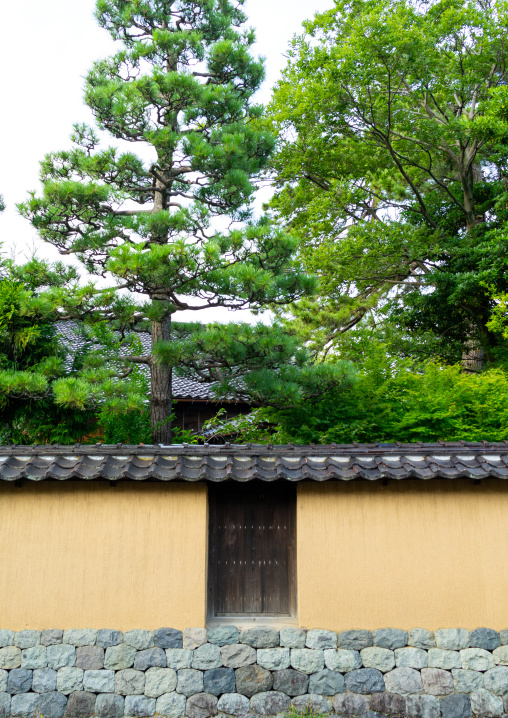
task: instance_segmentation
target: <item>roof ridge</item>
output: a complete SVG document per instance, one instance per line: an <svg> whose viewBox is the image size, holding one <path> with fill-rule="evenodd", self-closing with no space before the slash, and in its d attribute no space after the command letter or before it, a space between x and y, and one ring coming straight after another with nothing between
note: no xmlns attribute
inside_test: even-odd
<svg viewBox="0 0 508 718"><path fill-rule="evenodd" d="M108 445L102 443L65 445L48 444L40 445L20 445L0 446L0 456L10 455L31 456L76 454L87 455L144 455L148 454L159 455L200 455L232 453L239 453L247 455L268 454L278 455L282 454L305 455L359 455L412 454L483 453L487 452L508 453L508 442L469 442L461 441L457 442L422 443L424 442L388 444L383 443L367 444L294 445L252 444L211 444L197 445L193 444L153 445L148 444L128 445L124 444Z"/></svg>

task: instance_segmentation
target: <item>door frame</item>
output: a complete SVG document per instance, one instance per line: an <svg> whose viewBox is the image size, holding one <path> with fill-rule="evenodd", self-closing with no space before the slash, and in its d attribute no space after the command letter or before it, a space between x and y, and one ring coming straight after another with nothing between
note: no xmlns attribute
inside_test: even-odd
<svg viewBox="0 0 508 718"><path fill-rule="evenodd" d="M289 576L289 614L244 614L234 613L217 616L215 612L216 582L217 577L212 569L214 563L216 547L212 539L212 533L213 529L212 522L217 495L214 484L207 481L207 546L206 569L207 606L206 611L207 623L221 623L228 624L235 623L259 625L261 623L272 623L283 626L297 624L298 601L297 596L297 553L296 549L297 539L297 486L284 480L277 480L277 482L290 483L294 496L291 503L290 520L290 536L288 548ZM241 483L231 480L220 482L221 486L225 483L236 484ZM276 482L263 482L259 480L252 480L260 484L268 484Z"/></svg>

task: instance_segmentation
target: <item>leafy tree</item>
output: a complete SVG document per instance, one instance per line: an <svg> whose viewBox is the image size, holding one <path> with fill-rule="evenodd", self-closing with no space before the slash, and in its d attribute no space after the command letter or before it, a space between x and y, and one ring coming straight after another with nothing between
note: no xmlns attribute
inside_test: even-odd
<svg viewBox="0 0 508 718"><path fill-rule="evenodd" d="M1 414L0 429L4 442L21 443L47 442L72 443L98 435L100 417L116 415L117 420L133 411L142 411L146 406L146 392L141 371L138 367L129 377L122 376L122 368L116 360L119 340L113 333L76 323L73 316L78 307L85 312L91 309L87 302L90 292L89 288L79 286L79 278L74 268L66 268L60 263L52 265L34 258L21 266L5 259L0 265L0 402Z"/></svg>
<svg viewBox="0 0 508 718"><path fill-rule="evenodd" d="M249 53L255 35L244 27L243 0L97 0L98 21L122 47L113 57L96 62L86 79L85 100L94 113L99 128L118 141L133 143L133 151L124 152L116 147L99 148L99 137L90 127L76 126L71 149L48 155L42 163L43 194L33 195L20 209L45 239L65 254L77 254L90 274L114 277L115 285L90 300L89 322L110 321L122 340L132 342L132 332L151 331L152 352L120 345L116 359L124 364L126 374L139 365L148 366L151 374L150 412L152 440L170 444L171 379L173 366L188 371L204 381L219 380L221 387L239 387L237 361L257 372L258 393L265 394L282 380L271 373L281 362L302 363L293 350L295 344L276 328L260 327L249 332L243 325L204 329L201 324L177 324L172 318L176 311L221 307L233 309L284 305L312 289L313 282L292 260L297 240L263 220L252 223L249 203L255 188L254 179L266 165L273 146L272 134L255 126L262 109L251 101L264 76L263 64ZM328 372L330 382L340 381L345 370L333 376ZM286 390L295 393L294 380ZM134 301L141 293L145 301Z"/></svg>
<svg viewBox="0 0 508 718"><path fill-rule="evenodd" d="M414 372L406 360L396 365L382 356L383 348L380 344L375 367L370 360L351 384L342 388L340 394L333 390L315 402L306 402L292 409L260 409L251 417L243 417L241 421L216 422L213 428L216 434L226 436L236 435L239 440L255 441L260 439L283 444L288 442L307 444L400 442L473 441L503 441L508 439L508 374L499 368L492 368L478 374L464 372L461 365L442 366L431 362Z"/></svg>
<svg viewBox="0 0 508 718"><path fill-rule="evenodd" d="M272 204L288 228L301 236L304 267L320 276L319 298L302 300L293 310L300 330L321 350L334 348L342 335L360 324L375 326L385 311L401 331L420 339L412 348L426 353L428 336L433 336L433 352L453 363L473 347L482 349L491 363L506 354L506 341L488 327L495 294L507 292L508 250L507 220L508 148L508 6L501 0L336 0L333 8L305 24L305 33L293 40L289 62L270 105L271 123L279 138L274 164L277 191Z"/></svg>
<svg viewBox="0 0 508 718"><path fill-rule="evenodd" d="M2 276L0 280L0 404L1 412L0 431L3 442L23 444L51 440L63 443L80 440L91 429L93 413L87 408L64 408L58 405L52 388L57 386L62 377L70 374L65 349L58 335L56 324L57 317L52 302L34 276L45 273L45 283L50 282L55 286L72 279L72 270L66 272L60 265L55 272L35 261L21 267L8 262L2 263Z"/></svg>

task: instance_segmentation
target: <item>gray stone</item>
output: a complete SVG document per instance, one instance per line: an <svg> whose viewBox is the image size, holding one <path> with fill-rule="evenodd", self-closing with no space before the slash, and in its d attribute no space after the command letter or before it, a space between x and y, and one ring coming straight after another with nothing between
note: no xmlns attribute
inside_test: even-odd
<svg viewBox="0 0 508 718"><path fill-rule="evenodd" d="M508 645L502 645L493 651L492 654L496 665L508 665ZM7 649L5 649L0 649L0 655L2 651ZM5 667L4 665L0 667Z"/></svg>
<svg viewBox="0 0 508 718"><path fill-rule="evenodd" d="M268 671L257 665L253 665L237 669L235 673L236 679L236 691L251 698L255 694L271 690L273 682L272 674Z"/></svg>
<svg viewBox="0 0 508 718"><path fill-rule="evenodd" d="M12 696L10 712L10 716L13 718L35 718L36 714L37 705L39 698L39 694L33 693L29 693L25 694L20 694Z"/></svg>
<svg viewBox="0 0 508 718"><path fill-rule="evenodd" d="M123 639L125 644L134 648L137 650L143 650L154 646L154 635L152 631L136 629L136 630L125 631Z"/></svg>
<svg viewBox="0 0 508 718"><path fill-rule="evenodd" d="M475 671L458 669L453 669L452 672L454 683L455 691L461 693L470 693L484 686L483 679L483 675Z"/></svg>
<svg viewBox="0 0 508 718"><path fill-rule="evenodd" d="M460 651L460 655L462 663L462 668L465 669L479 671L484 671L494 667L494 660L491 653L484 649L480 648L468 648Z"/></svg>
<svg viewBox="0 0 508 718"><path fill-rule="evenodd" d="M164 694L169 694L175 691L177 683L177 674L172 668L151 667L146 671L145 678L145 687L144 691L146 695L153 698L157 698Z"/></svg>
<svg viewBox="0 0 508 718"><path fill-rule="evenodd" d="M97 634L96 645L100 646L104 648L109 648L121 644L123 640L123 636L122 632L117 630L111 629L100 629Z"/></svg>
<svg viewBox="0 0 508 718"><path fill-rule="evenodd" d="M115 689L115 672L112 670L90 670L84 672L83 683L84 690L96 693L114 693Z"/></svg>
<svg viewBox="0 0 508 718"><path fill-rule="evenodd" d="M165 668L167 664L165 651L161 648L155 647L153 648L147 649L137 652L134 663L134 667L136 670L145 671L151 667L158 667Z"/></svg>
<svg viewBox="0 0 508 718"><path fill-rule="evenodd" d="M462 668L462 664L460 654L459 652L450 650L445 650L438 648L429 649L428 654L428 666L430 667L441 668L446 670L450 670L454 668Z"/></svg>
<svg viewBox="0 0 508 718"><path fill-rule="evenodd" d="M96 629L69 629L64 631L63 639L63 643L72 645L76 647L85 646L90 646L95 645L98 632Z"/></svg>
<svg viewBox="0 0 508 718"><path fill-rule="evenodd" d="M508 694L505 694L504 698L503 696L503 707L505 714L508 714Z"/></svg>
<svg viewBox="0 0 508 718"><path fill-rule="evenodd" d="M403 718L406 714L406 702L405 698L397 694L385 692L373 694L370 699L370 709L383 715L387 715L393 718Z"/></svg>
<svg viewBox="0 0 508 718"><path fill-rule="evenodd" d="M314 694L332 696L345 691L345 683L344 678L341 673L327 669L322 670L311 675L308 690L310 694Z"/></svg>
<svg viewBox="0 0 508 718"><path fill-rule="evenodd" d="M160 628L154 631L154 646L163 649L181 649L183 646L183 635L181 631L171 628Z"/></svg>
<svg viewBox="0 0 508 718"><path fill-rule="evenodd" d="M269 649L257 649L257 664L268 670L280 670L288 668L290 664L290 648L273 648Z"/></svg>
<svg viewBox="0 0 508 718"><path fill-rule="evenodd" d="M364 668L374 668L385 673L392 670L395 665L395 657L393 651L385 648L375 646L373 647L369 647L361 650L360 654Z"/></svg>
<svg viewBox="0 0 508 718"><path fill-rule="evenodd" d="M425 693L437 696L443 696L452 693L454 689L454 685L453 678L451 673L442 669L434 668L425 668L421 670L421 675Z"/></svg>
<svg viewBox="0 0 508 718"><path fill-rule="evenodd" d="M63 635L64 631L61 629L49 629L41 631L41 637L40 641L41 645L46 646L61 644L63 641Z"/></svg>
<svg viewBox="0 0 508 718"><path fill-rule="evenodd" d="M221 655L224 666L234 668L238 668L250 665L256 662L257 654L255 649L250 646L241 644L235 644L233 645L227 645L221 648Z"/></svg>
<svg viewBox="0 0 508 718"><path fill-rule="evenodd" d="M508 629L504 629L499 632L500 635L501 645L507 645L508 643Z"/></svg>
<svg viewBox="0 0 508 718"><path fill-rule="evenodd" d="M206 670L222 666L222 657L220 648L218 645L206 643L194 650L192 661L192 668L202 670Z"/></svg>
<svg viewBox="0 0 508 718"><path fill-rule="evenodd" d="M115 676L115 693L122 695L139 695L144 693L145 683L145 675L143 672L132 669L125 669L117 672Z"/></svg>
<svg viewBox="0 0 508 718"><path fill-rule="evenodd" d="M219 698L218 705L218 711L228 715L239 716L243 716L250 712L250 702L247 697L236 693L225 693Z"/></svg>
<svg viewBox="0 0 508 718"><path fill-rule="evenodd" d="M206 693L200 693L202 694L197 694L191 697L187 700L186 715L190 718L209 718L217 713L217 705L218 701L217 697Z"/></svg>
<svg viewBox="0 0 508 718"><path fill-rule="evenodd" d="M122 696L117 696L111 693L104 693L96 697L98 698L95 703L95 711L100 718L123 718L125 705L125 698Z"/></svg>
<svg viewBox="0 0 508 718"><path fill-rule="evenodd" d="M133 666L134 661L136 654L136 648L122 643L116 646L109 647L106 649L104 665L106 669L117 670L127 669Z"/></svg>
<svg viewBox="0 0 508 718"><path fill-rule="evenodd" d="M426 629L420 628L410 629L408 633L408 645L414 647L427 650L436 646L434 634Z"/></svg>
<svg viewBox="0 0 508 718"><path fill-rule="evenodd" d="M265 716L269 716L287 712L290 705L290 700L288 696L282 692L270 691L269 692L259 693L253 696L250 701L251 707L251 711L255 714Z"/></svg>
<svg viewBox="0 0 508 718"><path fill-rule="evenodd" d="M441 649L454 651L463 649L469 647L469 632L465 629L439 629L434 632L437 648Z"/></svg>
<svg viewBox="0 0 508 718"><path fill-rule="evenodd" d="M421 676L419 672L409 667L399 667L390 672L385 674L384 681L387 692L396 693L402 695L406 695L415 694L423 691L423 685Z"/></svg>
<svg viewBox="0 0 508 718"><path fill-rule="evenodd" d="M47 658L48 666L54 670L58 670L64 667L71 667L75 666L76 660L76 651L75 646L63 644L58 644L47 647Z"/></svg>
<svg viewBox="0 0 508 718"><path fill-rule="evenodd" d="M366 695L357 695L353 693L349 693L347 694L339 694L334 697L333 702L333 708L336 714L350 718L363 715L368 709L369 701Z"/></svg>
<svg viewBox="0 0 508 718"><path fill-rule="evenodd" d="M8 646L0 649L0 669L12 669L20 667L22 654L20 648L13 646Z"/></svg>
<svg viewBox="0 0 508 718"><path fill-rule="evenodd" d="M325 715L331 713L332 709L332 701L330 698L317 694L310 694L299 696L293 699L292 702L293 707L298 711L302 713L306 711L312 712L315 715Z"/></svg>
<svg viewBox="0 0 508 718"><path fill-rule="evenodd" d="M322 650L306 649L291 649L290 659L291 667L304 673L310 674L322 670L324 667L324 653Z"/></svg>
<svg viewBox="0 0 508 718"><path fill-rule="evenodd" d="M30 670L20 668L14 669L9 672L7 683L7 692L11 694L15 694L28 693L31 689L33 676L33 672Z"/></svg>
<svg viewBox="0 0 508 718"><path fill-rule="evenodd" d="M436 697L427 695L411 695L406 697L406 711L408 718L440 718L440 705L439 701Z"/></svg>
<svg viewBox="0 0 508 718"><path fill-rule="evenodd" d="M271 628L256 628L243 629L240 634L240 643L246 644L255 648L267 648L279 646L280 640L280 636L279 631Z"/></svg>
<svg viewBox="0 0 508 718"><path fill-rule="evenodd" d="M155 699L140 695L128 695L125 700L125 716L134 716L137 718L143 718L153 716L155 713L156 707L156 703Z"/></svg>
<svg viewBox="0 0 508 718"><path fill-rule="evenodd" d="M172 648L166 650L166 658L167 666L176 670L183 668L190 668L192 661L192 651L188 649Z"/></svg>
<svg viewBox="0 0 508 718"><path fill-rule="evenodd" d="M381 714L377 712L370 710L364 714L363 718L383 718L385 717Z"/></svg>
<svg viewBox="0 0 508 718"><path fill-rule="evenodd" d="M83 646L76 649L76 666L84 670L101 670L104 666L104 660L105 652L103 647L99 646Z"/></svg>
<svg viewBox="0 0 508 718"><path fill-rule="evenodd" d="M341 648L360 651L362 649L373 645L373 637L371 632L366 630L348 630L350 631L345 631L338 634L338 647Z"/></svg>
<svg viewBox="0 0 508 718"><path fill-rule="evenodd" d="M57 680L57 672L50 668L44 668L42 669L37 669L33 671L32 690L35 692L41 693L52 692L56 690Z"/></svg>
<svg viewBox="0 0 508 718"><path fill-rule="evenodd" d="M7 691L7 686L8 672L5 670L0 670L0 693L3 693Z"/></svg>
<svg viewBox="0 0 508 718"><path fill-rule="evenodd" d="M9 718L10 714L11 698L10 694L1 691L0 696L0 718Z"/></svg>
<svg viewBox="0 0 508 718"><path fill-rule="evenodd" d="M407 646L408 642L408 633L400 629L385 628L373 631L373 642L375 646L387 649L393 650Z"/></svg>
<svg viewBox="0 0 508 718"><path fill-rule="evenodd" d="M219 625L214 627L207 629L207 639L209 643L216 644L220 646L232 644L237 644L239 641L240 632L234 625Z"/></svg>
<svg viewBox="0 0 508 718"><path fill-rule="evenodd" d="M503 702L501 698L493 695L484 689L479 689L471 694L471 706L474 713L479 718L494 718L503 714Z"/></svg>
<svg viewBox="0 0 508 718"><path fill-rule="evenodd" d="M355 650L339 649L338 650L326 649L324 653L325 664L330 670L339 671L343 673L363 667L362 666L362 660L359 652Z"/></svg>
<svg viewBox="0 0 508 718"><path fill-rule="evenodd" d="M40 695L37 706L38 712L43 718L63 718L66 712L67 698L60 693L56 692L52 693L46 693Z"/></svg>
<svg viewBox="0 0 508 718"><path fill-rule="evenodd" d="M91 693L83 691L71 693L68 699L65 714L66 718L90 718L95 715L95 710L96 696Z"/></svg>
<svg viewBox="0 0 508 718"><path fill-rule="evenodd" d="M14 645L14 641L15 633L14 631L4 629L0 629L0 648Z"/></svg>
<svg viewBox="0 0 508 718"><path fill-rule="evenodd" d="M383 692L385 689L385 684L383 680L383 674L378 670L370 668L363 668L346 673L345 683L348 690L354 693L367 694L378 692Z"/></svg>
<svg viewBox="0 0 508 718"><path fill-rule="evenodd" d="M156 714L159 715L171 718L181 718L185 715L186 703L186 696L173 692L161 695L156 702Z"/></svg>
<svg viewBox="0 0 508 718"><path fill-rule="evenodd" d="M205 628L188 628L183 631L183 648L193 650L206 643L207 641L207 632Z"/></svg>
<svg viewBox="0 0 508 718"><path fill-rule="evenodd" d="M481 648L492 651L501 645L500 633L488 628L477 628L470 633L469 644L470 647Z"/></svg>
<svg viewBox="0 0 508 718"><path fill-rule="evenodd" d="M304 648L305 646L307 632L303 629L288 627L280 630L280 644L282 647L295 648Z"/></svg>
<svg viewBox="0 0 508 718"><path fill-rule="evenodd" d="M471 714L471 706L469 697L463 694L453 694L441 699L440 703L441 707L442 718L468 718Z"/></svg>
<svg viewBox="0 0 508 718"><path fill-rule="evenodd" d="M335 649L337 646L337 634L331 631L318 629L308 630L305 646L312 649Z"/></svg>
<svg viewBox="0 0 508 718"><path fill-rule="evenodd" d="M416 669L421 669L427 667L428 661L428 655L426 651L422 649L413 647L405 647L394 650L396 667L410 667Z"/></svg>
<svg viewBox="0 0 508 718"><path fill-rule="evenodd" d="M47 650L45 646L37 645L31 648L25 649L22 652L21 667L28 669L39 669L47 667Z"/></svg>
<svg viewBox="0 0 508 718"><path fill-rule="evenodd" d="M41 632L36 630L30 629L26 629L28 630L23 630L16 633L14 639L14 645L21 649L25 649L33 647L40 644Z"/></svg>
<svg viewBox="0 0 508 718"><path fill-rule="evenodd" d="M498 666L487 671L484 675L484 685L485 689L493 693L501 696L508 692L508 667L502 666Z"/></svg>
<svg viewBox="0 0 508 718"><path fill-rule="evenodd" d="M235 671L231 668L223 667L219 667L204 671L204 692L218 696L224 693L234 693L236 690Z"/></svg>
<svg viewBox="0 0 508 718"><path fill-rule="evenodd" d="M68 694L77 691L83 690L83 684L84 670L74 667L64 667L59 669L57 675L57 691L58 691L64 694Z"/></svg>
<svg viewBox="0 0 508 718"><path fill-rule="evenodd" d="M309 676L306 674L290 668L273 672L273 690L285 693L292 697L304 694L308 692L309 680Z"/></svg>
<svg viewBox="0 0 508 718"><path fill-rule="evenodd" d="M98 718L123 718L124 714L125 700L122 696L107 693L98 695L96 701L95 708Z"/></svg>
<svg viewBox="0 0 508 718"><path fill-rule="evenodd" d="M203 673L200 671L192 669L182 669L178 671L177 684L177 692L189 697L195 694L202 693L204 689L204 680Z"/></svg>

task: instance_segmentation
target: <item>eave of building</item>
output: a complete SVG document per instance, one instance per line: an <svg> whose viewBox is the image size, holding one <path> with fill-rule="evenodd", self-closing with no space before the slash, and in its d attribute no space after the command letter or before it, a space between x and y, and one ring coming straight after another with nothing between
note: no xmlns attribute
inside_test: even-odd
<svg viewBox="0 0 508 718"><path fill-rule="evenodd" d="M0 447L0 481L87 480L179 481L192 482L202 481L217 482L229 480L245 482L257 479L268 482L282 480L297 482L307 480L320 482L327 481L434 479L508 479L508 443L468 442L441 443L305 446L240 445L228 444L215 446L175 445L170 446L154 445L128 446L124 445L24 446Z"/></svg>

